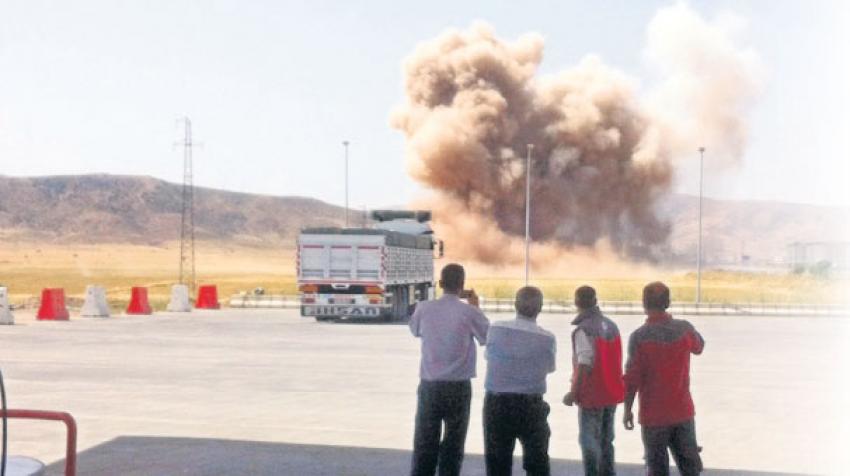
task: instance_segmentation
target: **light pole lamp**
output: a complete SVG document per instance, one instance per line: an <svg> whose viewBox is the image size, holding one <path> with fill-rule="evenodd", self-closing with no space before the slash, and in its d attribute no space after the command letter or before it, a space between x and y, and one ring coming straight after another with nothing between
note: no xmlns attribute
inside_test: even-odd
<svg viewBox="0 0 850 476"><path fill-rule="evenodd" d="M342 143L344 147L345 155L344 153L345 163L344 169L345 179L345 227L347 228L349 225L349 187L348 180L349 182L348 171L348 151L349 141L345 139Z"/></svg>
<svg viewBox="0 0 850 476"><path fill-rule="evenodd" d="M530 184L531 180L530 176L531 168L531 155L534 145L532 144L527 144L526 184L525 225L525 285L528 286L529 280L529 269L530 265L529 261L530 241L530 206L531 202L530 191Z"/></svg>
<svg viewBox="0 0 850 476"><path fill-rule="evenodd" d="M702 247L702 238L703 192L703 168L705 147L699 147L698 150L700 154L699 177L699 190L698 213L698 239L697 262L697 276L696 299L697 306L701 303L701 281L702 259L703 254Z"/></svg>

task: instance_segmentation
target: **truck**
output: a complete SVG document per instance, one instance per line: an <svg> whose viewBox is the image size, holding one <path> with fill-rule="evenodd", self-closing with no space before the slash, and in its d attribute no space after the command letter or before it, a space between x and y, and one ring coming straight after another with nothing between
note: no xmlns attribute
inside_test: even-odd
<svg viewBox="0 0 850 476"><path fill-rule="evenodd" d="M431 211L374 210L371 215L375 225L368 227L350 228L332 227L310 228L302 229L298 237L296 263L301 316L314 318L318 321L332 321L342 319L403 320L408 318L417 302L434 298L434 260L443 257L443 242L435 238L432 230L428 223L431 219Z"/></svg>

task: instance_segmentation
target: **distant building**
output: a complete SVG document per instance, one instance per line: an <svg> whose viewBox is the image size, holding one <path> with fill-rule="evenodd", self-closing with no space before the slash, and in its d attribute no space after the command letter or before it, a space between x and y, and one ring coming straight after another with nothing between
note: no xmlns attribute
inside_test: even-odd
<svg viewBox="0 0 850 476"><path fill-rule="evenodd" d="M831 269L845 271L850 269L850 242L796 242L787 245L787 261L792 269L805 268L809 268L820 263L829 263Z"/></svg>

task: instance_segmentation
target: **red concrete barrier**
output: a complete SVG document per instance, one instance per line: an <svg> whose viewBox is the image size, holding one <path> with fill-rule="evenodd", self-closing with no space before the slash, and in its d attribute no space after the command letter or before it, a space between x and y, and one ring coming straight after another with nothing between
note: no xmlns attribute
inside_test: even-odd
<svg viewBox="0 0 850 476"><path fill-rule="evenodd" d="M196 302L196 309L218 309L221 307L217 297L217 287L214 285L201 285L198 290L198 294Z"/></svg>
<svg viewBox="0 0 850 476"><path fill-rule="evenodd" d="M42 297L40 306L37 315L37 320L69 320L69 313L65 304L65 300L64 289L60 288L45 288L42 292Z"/></svg>
<svg viewBox="0 0 850 476"><path fill-rule="evenodd" d="M144 315L150 315L152 312L148 299L147 287L132 287L131 294L131 298L125 314Z"/></svg>

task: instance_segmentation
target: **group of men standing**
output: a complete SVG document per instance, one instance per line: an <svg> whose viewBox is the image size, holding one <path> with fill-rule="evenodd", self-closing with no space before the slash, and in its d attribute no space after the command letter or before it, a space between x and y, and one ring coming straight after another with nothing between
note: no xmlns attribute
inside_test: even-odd
<svg viewBox="0 0 850 476"><path fill-rule="evenodd" d="M422 349L411 475L460 475L469 420L472 391L470 380L476 376L476 342L484 346L487 363L483 417L486 468L488 476L511 475L516 440L523 446L523 467L528 475L543 476L551 474L548 450L551 432L548 424L549 406L544 399L547 375L556 370L556 337L535 323L544 301L540 289L525 286L516 293L516 319L491 323L479 309L476 293L464 290L465 270L456 263L443 267L440 284L444 294L440 299L419 303L409 323L412 334L421 338ZM703 470L695 435L693 402L689 390L689 355L702 353L704 340L688 321L674 319L666 311L670 303L670 291L663 283L655 282L644 287L643 301L648 320L630 336L625 374L622 365L622 347L618 326L599 311L595 290L587 285L577 289L574 296L578 314L574 321L571 386L562 403L579 408L579 441L586 475L614 475L614 423L616 406L624 401L623 425L627 430L634 428L632 408L636 394L640 394L639 419L649 476L669 475L668 447L682 476L697 475Z"/></svg>

